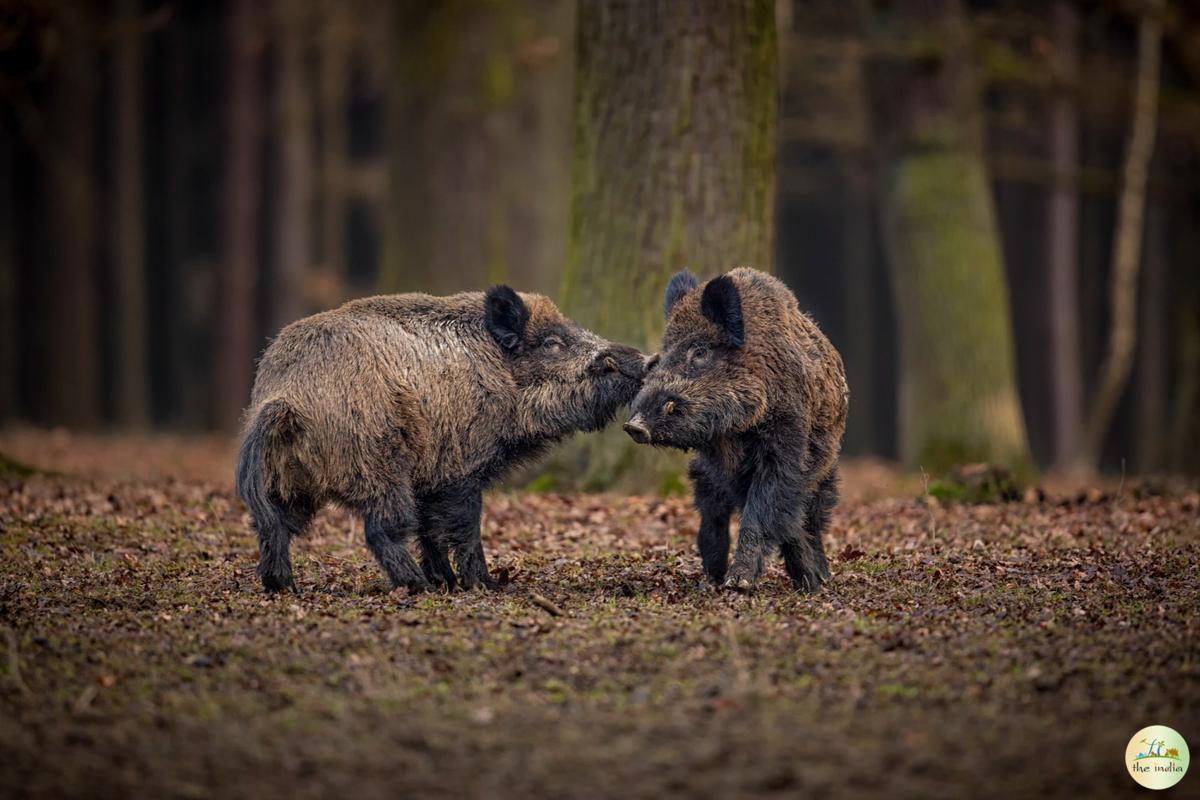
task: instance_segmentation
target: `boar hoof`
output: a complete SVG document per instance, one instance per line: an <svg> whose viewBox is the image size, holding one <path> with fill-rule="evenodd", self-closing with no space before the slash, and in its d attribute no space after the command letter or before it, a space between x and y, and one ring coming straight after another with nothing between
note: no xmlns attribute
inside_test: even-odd
<svg viewBox="0 0 1200 800"><path fill-rule="evenodd" d="M753 588L754 584L749 578L732 575L723 583L724 588L731 589L740 593L749 593Z"/></svg>
<svg viewBox="0 0 1200 800"><path fill-rule="evenodd" d="M291 573L283 574L276 574L266 573L261 575L262 584L267 593L274 594L287 590L297 595L301 594Z"/></svg>

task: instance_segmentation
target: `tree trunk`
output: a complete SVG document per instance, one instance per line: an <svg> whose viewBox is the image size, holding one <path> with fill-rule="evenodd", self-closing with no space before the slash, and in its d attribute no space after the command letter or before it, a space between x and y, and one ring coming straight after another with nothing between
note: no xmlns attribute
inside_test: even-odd
<svg viewBox="0 0 1200 800"><path fill-rule="evenodd" d="M140 30L141 10L139 0L120 0L118 11L119 38L114 53L115 124L116 130L113 142L116 179L115 204L116 221L113 242L116 312L113 317L116 325L117 355L115 381L117 419L125 427L144 428L149 425L148 346L146 291L142 154L142 34Z"/></svg>
<svg viewBox="0 0 1200 800"><path fill-rule="evenodd" d="M1116 231L1114 238L1110 292L1111 319L1107 349L1101 366L1099 387L1088 415L1083 439L1074 464L1080 470L1093 470L1098 468L1104 442L1133 366L1137 326L1137 283L1143 237L1146 182L1156 134L1162 28L1162 2L1154 2L1139 23L1138 61L1130 133L1124 161Z"/></svg>
<svg viewBox="0 0 1200 800"><path fill-rule="evenodd" d="M698 0L684 12L665 0L584 0L578 7L576 45L576 117L569 246L562 290L565 313L603 336L648 350L658 348L663 328L662 295L671 274L686 267L707 278L742 264L772 269L778 70L774 3L769 0ZM634 463L632 445L616 426L601 436L588 438L570 465L588 488L608 486ZM661 482L657 488L675 488L679 459L656 459L642 450L637 461ZM631 475L644 491L650 477Z"/></svg>
<svg viewBox="0 0 1200 800"><path fill-rule="evenodd" d="M413 290L448 293L505 281L529 290L556 290L568 223L566 210L569 184L570 65L565 46L571 29L571 4L562 0L509 0L483 7L469 0L405 3L397 17L389 101L390 123L390 210L381 287L387 291Z"/></svg>
<svg viewBox="0 0 1200 800"><path fill-rule="evenodd" d="M320 7L321 19L318 116L321 134L319 161L320 179L319 223L321 266L341 294L345 292L348 280L345 251L347 144L347 103L349 72L349 31L345 16L347 9L339 4L325 4Z"/></svg>
<svg viewBox="0 0 1200 800"><path fill-rule="evenodd" d="M1171 303L1168 294L1167 210L1161 201L1148 206L1146 217L1145 247L1141 286L1141 335L1137 350L1134 437L1135 466L1140 473L1149 473L1164 467L1163 446L1169 417L1167 364L1170 352L1169 328Z"/></svg>
<svg viewBox="0 0 1200 800"><path fill-rule="evenodd" d="M583 0L578 9L575 148L570 241L563 290L565 308L580 322L605 336L645 348L657 348L663 327L661 299L670 275L685 267L709 277L741 264L772 269L777 96L777 69L774 3L764 0L701 0L686 14L664 1Z"/></svg>
<svg viewBox="0 0 1200 800"><path fill-rule="evenodd" d="M0 186L0 426L18 417L20 404L20 343L18 338L20 333L19 281L16 167L16 140L6 131L0 131L0 175L10 176Z"/></svg>
<svg viewBox="0 0 1200 800"><path fill-rule="evenodd" d="M229 11L228 30L230 53L226 142L223 257L218 278L215 421L219 428L228 431L236 428L242 410L248 402L251 376L256 353L254 316L258 253L261 110L259 9L255 0L234 0Z"/></svg>
<svg viewBox="0 0 1200 800"><path fill-rule="evenodd" d="M1031 470L1022 411L1016 387L1012 322L998 230L983 155L980 99L971 66L968 22L957 0L900 0L874 12L868 22L874 48L868 83L874 123L882 146L881 203L885 247L891 270L900 332L900 451L907 464L938 472L963 461L984 461L1003 464L1022 474Z"/></svg>
<svg viewBox="0 0 1200 800"><path fill-rule="evenodd" d="M276 241L276 267L272 289L272 333L306 314L305 294L308 288L306 279L311 263L309 238L310 182L312 151L310 137L310 113L304 73L304 54L309 24L306 5L286 0L276 0L274 13L278 35L278 91L276 117L280 139L275 229Z"/></svg>
<svg viewBox="0 0 1200 800"><path fill-rule="evenodd" d="M1050 193L1047 237L1048 241L1049 296L1047 304L1050 335L1049 371L1053 430L1053 460L1061 465L1077 451L1082 427L1083 405L1082 351L1080 346L1079 237L1079 199L1077 181L1079 166L1079 126L1076 94L1079 60L1079 19L1073 3L1057 0L1053 7L1054 29L1055 69L1060 88L1051 105L1050 157L1054 182Z"/></svg>
<svg viewBox="0 0 1200 800"><path fill-rule="evenodd" d="M50 200L51 206L48 248L56 268L50 271L48 286L52 312L47 315L48 337L51 342L43 420L78 428L98 427L102 416L96 245L97 235L97 210L93 172L95 119L95 48L82 18L67 21L58 74L51 90Z"/></svg>

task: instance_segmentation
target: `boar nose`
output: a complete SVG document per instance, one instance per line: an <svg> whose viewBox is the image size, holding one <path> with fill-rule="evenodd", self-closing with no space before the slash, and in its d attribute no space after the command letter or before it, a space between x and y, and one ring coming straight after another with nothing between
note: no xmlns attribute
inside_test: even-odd
<svg viewBox="0 0 1200 800"><path fill-rule="evenodd" d="M644 370L641 354L634 349L620 345L616 345L605 349L596 355L592 362L592 371L601 374L608 374L619 372L630 377L640 378Z"/></svg>
<svg viewBox="0 0 1200 800"><path fill-rule="evenodd" d="M650 432L645 423L641 413L633 415L624 425L623 428L628 435L636 442L640 444L647 444L650 440Z"/></svg>

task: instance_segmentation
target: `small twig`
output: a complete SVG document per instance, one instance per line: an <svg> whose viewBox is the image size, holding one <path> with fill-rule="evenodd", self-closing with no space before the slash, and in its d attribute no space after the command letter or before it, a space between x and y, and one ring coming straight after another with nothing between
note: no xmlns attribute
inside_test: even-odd
<svg viewBox="0 0 1200 800"><path fill-rule="evenodd" d="M228 534L223 525L211 499L209 499L205 502L208 508L218 529L224 538L228 538Z"/></svg>
<svg viewBox="0 0 1200 800"><path fill-rule="evenodd" d="M929 500L931 496L929 492L929 485L928 476L922 465L920 466L924 488L924 495L927 500L926 504L929 522L929 532L930 538L935 538L936 532L933 510L933 505Z"/></svg>
<svg viewBox="0 0 1200 800"><path fill-rule="evenodd" d="M14 631L6 626L4 630L9 646L9 671L12 681L23 694L31 694L31 690L23 680L20 669L18 641Z"/></svg>
<svg viewBox="0 0 1200 800"><path fill-rule="evenodd" d="M74 714L82 714L89 709L98 692L97 688L93 684L85 687L72 706Z"/></svg>
<svg viewBox="0 0 1200 800"><path fill-rule="evenodd" d="M1126 469L1125 458L1121 457L1121 472L1120 481L1116 493L1115 502L1119 503L1125 482Z"/></svg>
<svg viewBox="0 0 1200 800"><path fill-rule="evenodd" d="M553 616L564 616L565 614L562 608L546 597L538 593L534 592L530 594L530 598L533 603Z"/></svg>

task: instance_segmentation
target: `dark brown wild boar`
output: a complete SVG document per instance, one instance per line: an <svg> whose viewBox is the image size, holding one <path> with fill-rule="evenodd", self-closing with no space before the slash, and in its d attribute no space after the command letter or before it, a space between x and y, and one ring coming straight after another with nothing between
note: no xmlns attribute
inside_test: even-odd
<svg viewBox="0 0 1200 800"><path fill-rule="evenodd" d="M668 320L661 355L651 359L651 366L625 429L635 441L696 451L689 470L701 519L698 543L705 571L712 582L740 590L750 590L761 574L765 553L778 546L789 574L799 589L814 592L830 575L821 538L838 495L838 457L848 409L848 391L839 354L780 280L750 268L738 268L701 286L696 277L686 272L674 275L666 290L665 310ZM732 567L728 562L731 513L741 510L741 523Z"/></svg>
<svg viewBox="0 0 1200 800"><path fill-rule="evenodd" d="M601 429L636 394L645 370L640 352L602 339L564 317L549 299L499 286L488 292L439 297L417 294L382 296L358 300L288 325L268 347L259 363L237 468L237 486L252 515L260 546L259 576L268 591L295 587L289 554L290 539L303 531L317 510L331 500L363 516L366 542L393 585L420 591L433 585L492 586L479 536L483 489L506 470L541 453L551 444L576 431ZM420 544L421 566L407 552L406 543L415 534ZM458 577L449 564L452 550Z"/></svg>

